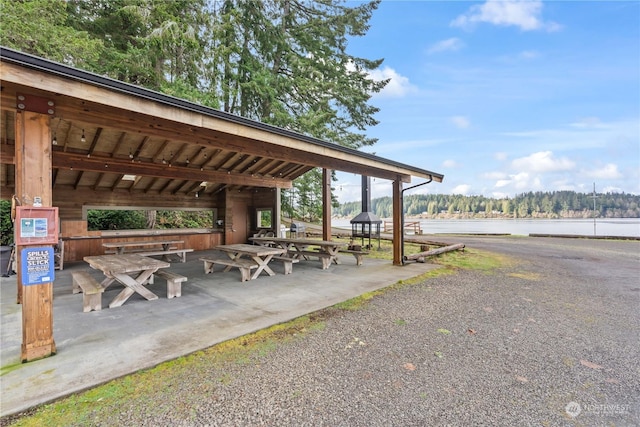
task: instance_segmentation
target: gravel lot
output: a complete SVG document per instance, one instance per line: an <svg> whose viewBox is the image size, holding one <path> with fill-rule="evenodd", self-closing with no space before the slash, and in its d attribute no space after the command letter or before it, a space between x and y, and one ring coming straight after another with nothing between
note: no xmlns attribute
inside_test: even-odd
<svg viewBox="0 0 640 427"><path fill-rule="evenodd" d="M364 308L354 311L331 309L325 312L324 327L296 339L281 342L269 351L256 354L241 363L236 361L181 373L170 387L158 391L152 396L133 396L131 406L107 419L93 419L91 425L180 426L340 426L521 425L640 426L640 282L640 242L543 238L451 237L446 240L509 255L511 261L495 272L464 271L393 289L372 299Z"/></svg>

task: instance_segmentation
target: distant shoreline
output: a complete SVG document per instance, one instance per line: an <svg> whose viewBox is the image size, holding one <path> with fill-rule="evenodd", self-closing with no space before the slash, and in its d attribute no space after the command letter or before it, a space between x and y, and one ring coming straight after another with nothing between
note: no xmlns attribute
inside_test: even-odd
<svg viewBox="0 0 640 427"><path fill-rule="evenodd" d="M545 214L541 213L522 217L497 213L483 214L485 213L443 213L432 215L427 214L417 215L405 216L405 220L430 220L434 219L451 220L466 220L470 219L497 220L533 220L537 219L546 220L553 220L576 219L592 220L595 218L588 213L582 212L572 212L565 215L549 214ZM635 219L640 220L640 217L632 217L613 216L609 217L596 217L595 220L622 219ZM349 220L354 216L332 216L332 219L341 220ZM392 218L381 218L382 221L392 221Z"/></svg>

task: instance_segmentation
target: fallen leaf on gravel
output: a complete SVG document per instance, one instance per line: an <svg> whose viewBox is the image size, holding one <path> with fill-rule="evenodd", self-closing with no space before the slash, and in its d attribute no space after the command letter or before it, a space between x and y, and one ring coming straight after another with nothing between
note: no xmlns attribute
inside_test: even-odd
<svg viewBox="0 0 640 427"><path fill-rule="evenodd" d="M514 328L513 331L515 333L520 333L520 330L518 328Z"/></svg>
<svg viewBox="0 0 640 427"><path fill-rule="evenodd" d="M434 354L436 357L440 358L444 357L443 356L442 352L439 351L435 351Z"/></svg>
<svg viewBox="0 0 640 427"><path fill-rule="evenodd" d="M472 335L477 333L476 332L474 329L469 328L467 331L468 333Z"/></svg>
<svg viewBox="0 0 640 427"><path fill-rule="evenodd" d="M527 383L528 381L529 380L525 377L521 376L516 376L516 378L519 382L523 383Z"/></svg>
<svg viewBox="0 0 640 427"><path fill-rule="evenodd" d="M489 312L493 312L493 308L491 307L484 307L484 309L483 307L484 311Z"/></svg>
<svg viewBox="0 0 640 427"><path fill-rule="evenodd" d="M580 363L583 365L592 369L602 369L603 367L594 363L584 360L580 360Z"/></svg>
<svg viewBox="0 0 640 427"><path fill-rule="evenodd" d="M417 368L411 363L405 363L404 366L404 368L410 371L413 371Z"/></svg>
<svg viewBox="0 0 640 427"><path fill-rule="evenodd" d="M437 330L437 332L442 334L445 335L450 335L451 333L451 331L446 329L441 328Z"/></svg>

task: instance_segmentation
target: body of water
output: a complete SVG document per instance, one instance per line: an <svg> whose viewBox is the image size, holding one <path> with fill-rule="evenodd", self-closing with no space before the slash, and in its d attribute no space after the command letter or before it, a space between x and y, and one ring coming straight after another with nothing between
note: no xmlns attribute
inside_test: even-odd
<svg viewBox="0 0 640 427"><path fill-rule="evenodd" d="M421 228L424 234L458 233L463 234L509 234L518 235L541 234L564 234L590 236L629 236L640 237L640 218L628 218L624 219L596 219L595 224L593 219L462 219L454 220L436 219L420 220ZM351 227L348 219L332 219L332 226L350 229ZM406 218L405 222L414 222L419 220Z"/></svg>

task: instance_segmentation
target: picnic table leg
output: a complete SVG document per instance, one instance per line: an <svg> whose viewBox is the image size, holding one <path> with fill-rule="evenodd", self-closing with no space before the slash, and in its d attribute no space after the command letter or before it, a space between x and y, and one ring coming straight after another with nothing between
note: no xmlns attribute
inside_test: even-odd
<svg viewBox="0 0 640 427"><path fill-rule="evenodd" d="M232 253L226 252L226 253L230 259L235 261L241 257L241 254L236 253ZM223 271L224 272L229 272L233 266L226 266Z"/></svg>
<svg viewBox="0 0 640 427"><path fill-rule="evenodd" d="M340 262L338 258L338 248L332 248L334 249L328 248L326 248L326 252L332 257L331 260L336 264L340 264Z"/></svg>
<svg viewBox="0 0 640 427"><path fill-rule="evenodd" d="M153 269L144 271L135 279L126 274L120 273L112 274L116 279L125 285L125 289L123 289L109 305L110 308L121 306L129 298L135 293L139 293L143 297L148 300L155 300L159 297L142 285L153 273Z"/></svg>
<svg viewBox="0 0 640 427"><path fill-rule="evenodd" d="M170 246L168 243L164 243L160 246L162 246L163 251L168 251ZM171 262L170 258L168 254L164 254L166 255L163 255L163 260L168 261L166 262Z"/></svg>
<svg viewBox="0 0 640 427"><path fill-rule="evenodd" d="M274 255L268 255L263 259L258 256L251 257L259 265L251 278L251 279L255 279L259 276L262 271L264 271L270 276L274 276L275 272L267 265L273 256Z"/></svg>

